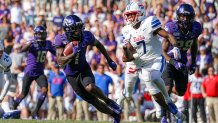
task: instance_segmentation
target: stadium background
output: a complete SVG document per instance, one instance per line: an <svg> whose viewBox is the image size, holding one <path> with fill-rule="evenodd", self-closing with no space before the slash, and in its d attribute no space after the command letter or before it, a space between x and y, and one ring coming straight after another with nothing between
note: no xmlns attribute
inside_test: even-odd
<svg viewBox="0 0 218 123"><path fill-rule="evenodd" d="M62 27L62 22L64 17L72 13L77 15L84 21L86 30L90 31L103 43L111 57L119 64L117 70L113 71L108 68L105 60L96 48L92 47L88 47L87 60L95 71L98 64L102 64L105 65L105 73L109 75L113 80L114 85L109 87L110 92L109 96L115 100L118 98L122 91L123 87L123 70L125 66L121 59L121 49L122 39L121 30L125 23L122 15L125 9L126 1L122 0L0 0L0 41L5 45L5 51L12 56L13 63L11 69L14 79L14 83L11 87L8 95L9 99L19 93L19 89L17 85L21 84L22 76L25 65L26 53L19 53L20 49L25 43L27 41L33 38L33 30L35 26L46 22L48 35L47 34L47 39L53 42L56 34L63 32ZM168 22L176 19L175 9L183 2L189 3L194 7L196 14L195 19L202 24L203 31L198 40L198 57L202 56L206 53L206 58L203 60L197 60L197 65L199 65L200 71L203 76L206 76L208 66L215 66L216 71L214 72L218 73L218 18L218 4L217 0L141 0L146 9L146 16L156 15L162 23L163 27ZM73 94L73 90L66 83L66 88L63 97L63 104L65 107L62 119L84 120L97 120L96 111L92 106L85 107L92 115L86 119L85 119L83 111L81 116L76 116L77 112L76 107L84 103L81 99ZM134 121L138 118L138 121L153 121L154 112L152 102L144 89L136 90L135 99L139 102L140 106L141 119L136 117L134 110L123 114L123 121ZM24 110L21 117L24 119L29 119L31 109L33 108L37 100L38 91L36 84L33 84L29 97L19 107L26 110ZM49 77L49 71L55 67L55 57L48 53L45 72ZM48 97L41 109L40 113L41 119L47 119L48 114L49 100L51 97L51 93L48 93ZM182 103L184 99L183 97L175 97L176 104L182 111L184 107ZM58 120L58 110L54 117ZM206 104L204 109L207 109ZM189 97L188 100L192 100Z"/></svg>

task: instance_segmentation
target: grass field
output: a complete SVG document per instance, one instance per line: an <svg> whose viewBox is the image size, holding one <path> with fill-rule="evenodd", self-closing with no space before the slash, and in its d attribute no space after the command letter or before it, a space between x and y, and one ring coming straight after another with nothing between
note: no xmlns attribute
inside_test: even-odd
<svg viewBox="0 0 218 123"><path fill-rule="evenodd" d="M19 119L15 120L0 120L0 123L113 123L111 122L104 122L90 121L79 121L65 120L66 121L55 120L51 121L53 120L22 120ZM138 122L120 122L123 123L140 123ZM140 122L143 123L158 123L156 122Z"/></svg>

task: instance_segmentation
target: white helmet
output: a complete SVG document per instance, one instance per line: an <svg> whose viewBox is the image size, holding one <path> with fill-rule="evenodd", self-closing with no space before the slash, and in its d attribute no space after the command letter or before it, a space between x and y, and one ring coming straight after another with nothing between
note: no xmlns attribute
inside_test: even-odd
<svg viewBox="0 0 218 123"><path fill-rule="evenodd" d="M2 42L0 42L0 51L4 51L4 46Z"/></svg>
<svg viewBox="0 0 218 123"><path fill-rule="evenodd" d="M130 2L126 7L124 14L124 19L126 20L127 24L131 24L133 26L139 22L142 21L146 18L146 14L145 9L142 3L140 2ZM135 16L134 20L129 20L127 15L131 13L134 14L136 14L136 18Z"/></svg>

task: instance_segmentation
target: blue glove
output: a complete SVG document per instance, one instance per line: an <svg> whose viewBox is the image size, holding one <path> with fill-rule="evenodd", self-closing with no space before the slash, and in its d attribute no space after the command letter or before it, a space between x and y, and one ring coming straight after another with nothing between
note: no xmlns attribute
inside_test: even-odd
<svg viewBox="0 0 218 123"><path fill-rule="evenodd" d="M117 67L116 63L114 61L110 60L111 61L108 61L109 66L115 71Z"/></svg>
<svg viewBox="0 0 218 123"><path fill-rule="evenodd" d="M196 67L196 64L190 64L192 65L188 66L188 70L190 71L188 71L190 75L194 73L196 69L197 65Z"/></svg>
<svg viewBox="0 0 218 123"><path fill-rule="evenodd" d="M173 65L177 70L182 70L186 69L186 67L183 63L179 62L174 59L170 59L169 63Z"/></svg>

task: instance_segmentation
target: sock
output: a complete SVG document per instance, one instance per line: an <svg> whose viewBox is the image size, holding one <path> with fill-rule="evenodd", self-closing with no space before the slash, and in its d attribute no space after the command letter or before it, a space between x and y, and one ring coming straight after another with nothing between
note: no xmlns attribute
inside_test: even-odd
<svg viewBox="0 0 218 123"><path fill-rule="evenodd" d="M46 97L46 93L41 93L39 97L39 99L36 106L35 110L33 111L33 115L38 115L38 112Z"/></svg>
<svg viewBox="0 0 218 123"><path fill-rule="evenodd" d="M182 113L178 111L175 115L176 118L180 118L181 120L182 116Z"/></svg>
<svg viewBox="0 0 218 123"><path fill-rule="evenodd" d="M153 96L152 95L152 100L155 108L156 110L156 116L159 120L161 118L163 114L162 113L162 109L160 105L154 100Z"/></svg>

